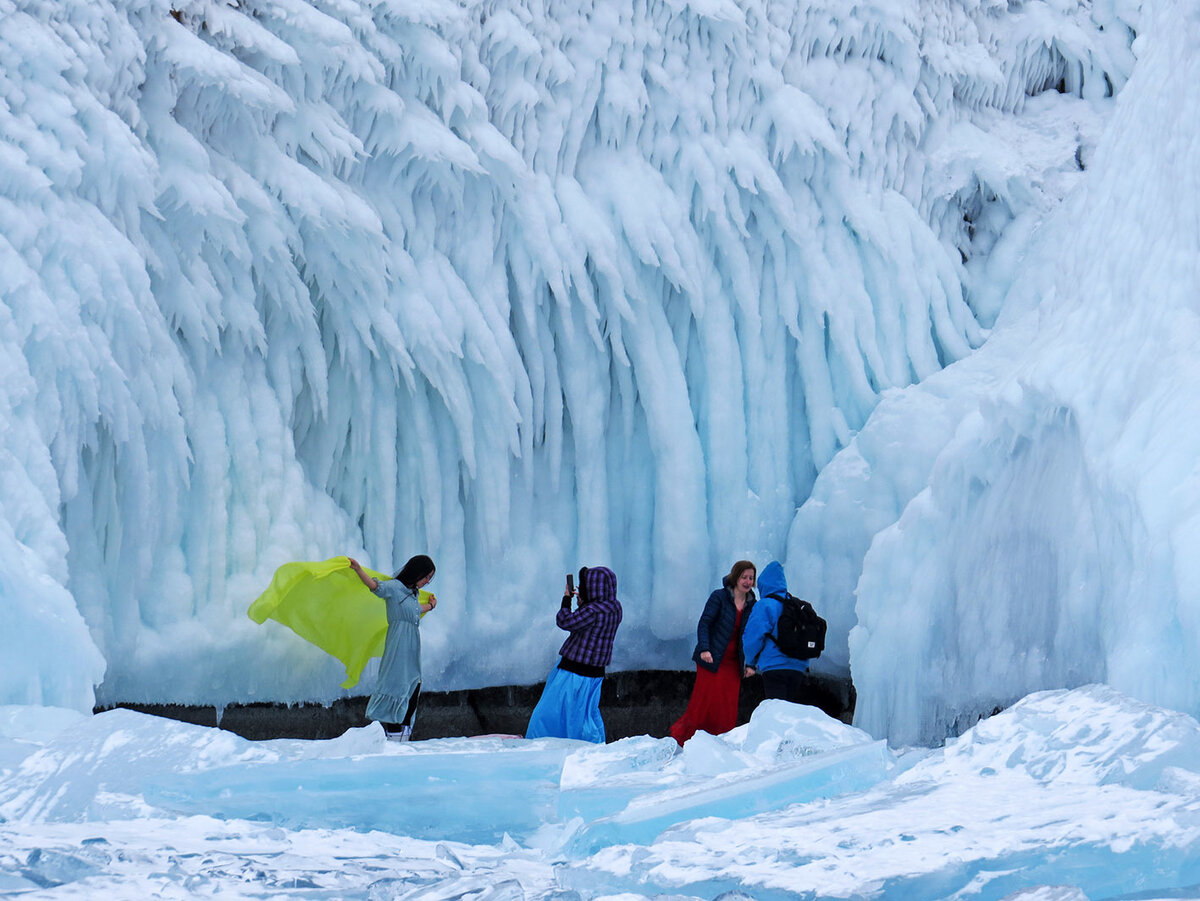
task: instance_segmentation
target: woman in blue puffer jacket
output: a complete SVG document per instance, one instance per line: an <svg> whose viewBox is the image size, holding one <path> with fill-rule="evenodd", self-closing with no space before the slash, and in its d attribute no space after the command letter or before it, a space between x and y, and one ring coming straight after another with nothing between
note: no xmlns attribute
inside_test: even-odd
<svg viewBox="0 0 1200 901"><path fill-rule="evenodd" d="M693 655L697 668L693 691L685 712L670 728L670 734L681 745L701 730L714 734L721 734L736 727L741 680L746 673L741 648L742 630L756 601L753 589L757 573L753 562L742 560L735 563L720 588L712 592L697 624L697 642Z"/></svg>

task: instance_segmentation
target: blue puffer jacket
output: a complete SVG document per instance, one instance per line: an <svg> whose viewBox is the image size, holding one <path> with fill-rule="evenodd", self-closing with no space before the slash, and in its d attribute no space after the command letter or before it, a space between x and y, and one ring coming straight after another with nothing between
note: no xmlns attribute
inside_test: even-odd
<svg viewBox="0 0 1200 901"><path fill-rule="evenodd" d="M707 601L697 625L697 643L692 658L697 665L713 672L718 670L737 623L737 612L731 585L726 577L723 587L712 592ZM755 603L755 594L751 590L747 596L743 610L741 624L743 628ZM714 659L712 664L702 661L699 654L708 650ZM741 645L740 636L737 644L740 667Z"/></svg>
<svg viewBox="0 0 1200 901"><path fill-rule="evenodd" d="M744 663L762 672L774 670L788 670L807 671L809 661L788 657L780 651L773 638L782 609L781 601L769 596L775 594L782 596L787 593L787 585L782 566L776 561L771 561L757 579L760 598L747 620L742 637Z"/></svg>

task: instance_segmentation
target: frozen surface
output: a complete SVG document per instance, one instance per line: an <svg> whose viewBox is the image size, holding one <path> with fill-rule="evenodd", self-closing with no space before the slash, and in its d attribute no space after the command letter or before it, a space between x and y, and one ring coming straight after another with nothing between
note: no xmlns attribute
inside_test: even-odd
<svg viewBox="0 0 1200 901"><path fill-rule="evenodd" d="M226 733L119 710L91 717L50 708L0 708L0 894L33 899L183 897L392 899L715 898L730 891L752 898L1060 900L1200 898L1200 723L1095 685L1030 696L937 749L884 750L870 776L864 768L816 793L806 775L877 747L869 735L810 710L775 701L760 707L747 727L677 749L672 739L630 738L601 748L572 741L470 738L401 744L387 741L374 725L329 741L248 742ZM595 829L613 811L650 807L661 816L621 835ZM794 774L769 795L758 788L781 770ZM693 803L667 812L660 801L672 793ZM587 790L595 806L583 811L567 797Z"/></svg>

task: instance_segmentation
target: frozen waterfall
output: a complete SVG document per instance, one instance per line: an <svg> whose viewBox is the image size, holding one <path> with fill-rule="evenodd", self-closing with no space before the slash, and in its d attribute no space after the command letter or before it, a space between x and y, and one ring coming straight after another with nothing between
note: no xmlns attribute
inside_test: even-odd
<svg viewBox="0 0 1200 901"><path fill-rule="evenodd" d="M523 0L517 3L381 0L0 0L0 605L4 605L0 702L90 708L95 701L327 700L338 695L339 666L286 631L253 625L243 612L281 562L353 553L382 570L424 551L437 560L439 608L423 627L428 687L450 688L541 679L559 643L552 619L562 573L587 563L613 566L626 612L615 667L686 668L698 607L734 558L784 561L792 587L816 602L833 627L823 668L855 677L864 729L901 740L933 740L1030 691L1104 679L1144 700L1200 710L1194 564L1199 487L1192 436L1197 224L1194 212L1196 14L1183 4L1111 0L780 2L765 0Z"/></svg>

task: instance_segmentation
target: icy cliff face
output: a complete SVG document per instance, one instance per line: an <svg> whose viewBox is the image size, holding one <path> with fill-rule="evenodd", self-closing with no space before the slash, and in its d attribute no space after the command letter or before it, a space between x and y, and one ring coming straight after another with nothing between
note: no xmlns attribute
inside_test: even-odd
<svg viewBox="0 0 1200 901"><path fill-rule="evenodd" d="M1162 3L1152 10L1136 43L1138 62L1079 191L1047 220L1032 242L993 334L979 352L914 388L884 399L853 443L827 466L789 534L789 560L801 569L810 564L829 599L857 590L848 650L857 683L888 688L859 694L858 725L899 742L936 740L1035 689L1104 681L1125 692L1188 712L1200 707L1196 661L1200 646L1200 494L1198 490L1200 341L1200 224L1194 206L1200 145L1200 67L1192 50L1200 35L1197 11Z"/></svg>
<svg viewBox="0 0 1200 901"><path fill-rule="evenodd" d="M1137 3L783 3L723 0L648 3L204 2L0 0L0 335L5 376L0 383L0 595L8 612L1 699L90 708L94 682L101 700L226 701L331 697L337 666L287 633L251 625L243 611L281 562L351 552L384 569L419 551L436 557L440 606L423 628L429 688L536 680L553 661L559 574L586 562L612 565L627 609L616 666L686 666L696 611L733 559L782 556L797 587L820 597L843 636L856 621L854 559L928 478L920 463L884 475L893 508L857 504L819 522L819 541L801 541L796 511L888 391L927 379L983 344L1032 232L1081 178L1133 64ZM864 573L864 622L901 587L872 588ZM840 579L822 579L807 556L823 543ZM834 642L825 665L846 670L850 647ZM862 680L885 685L864 642ZM1064 467L1083 460L1059 428Z"/></svg>

